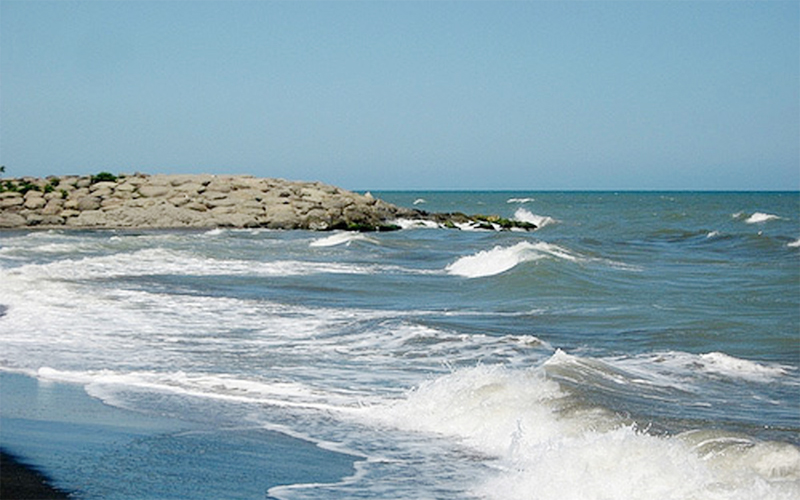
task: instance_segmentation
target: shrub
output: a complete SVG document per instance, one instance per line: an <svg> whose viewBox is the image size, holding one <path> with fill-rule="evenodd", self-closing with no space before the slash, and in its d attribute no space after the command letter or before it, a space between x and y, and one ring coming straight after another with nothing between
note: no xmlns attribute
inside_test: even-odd
<svg viewBox="0 0 800 500"><path fill-rule="evenodd" d="M105 171L91 176L91 182L92 184L100 182L116 182L118 177L110 173Z"/></svg>
<svg viewBox="0 0 800 500"><path fill-rule="evenodd" d="M31 190L35 191L39 191L43 190L37 185L33 184L28 181L23 181L21 185L17 187L17 191L24 195L26 193Z"/></svg>

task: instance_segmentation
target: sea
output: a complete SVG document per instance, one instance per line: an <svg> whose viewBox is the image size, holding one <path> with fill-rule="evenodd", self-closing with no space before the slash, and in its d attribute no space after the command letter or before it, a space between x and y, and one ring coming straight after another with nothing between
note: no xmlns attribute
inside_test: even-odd
<svg viewBox="0 0 800 500"><path fill-rule="evenodd" d="M343 499L704 499L800 499L800 192L438 192L372 192L386 201L431 212L490 214L536 223L536 231L458 230L402 221L396 232L366 233L224 229L202 230L49 230L0 232L0 361L3 446L29 453L54 479L81 499L202 498ZM72 416L48 437L39 431L49 420L14 407L26 398Z"/></svg>

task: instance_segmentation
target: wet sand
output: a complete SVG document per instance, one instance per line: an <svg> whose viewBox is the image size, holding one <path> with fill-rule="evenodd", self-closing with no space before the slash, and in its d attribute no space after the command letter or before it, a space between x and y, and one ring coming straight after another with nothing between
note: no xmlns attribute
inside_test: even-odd
<svg viewBox="0 0 800 500"><path fill-rule="evenodd" d="M0 372L0 449L17 458L4 473L3 498L50 498L37 496L22 496L26 490L11 488L50 485L54 490L40 490L48 494L52 491L71 494L70 498L112 500L182 498L226 498L233 490L241 498L265 498L270 488L281 485L334 482L353 474L355 457L322 449L312 443L258 427L243 428L193 420L191 407L180 417L139 413L109 406L87 395L81 385L40 380L16 373ZM6 471L13 475L7 484L5 479ZM14 463L28 465L27 469L15 467ZM40 475L25 474L35 471Z"/></svg>
<svg viewBox="0 0 800 500"><path fill-rule="evenodd" d="M64 500L70 498L67 493L52 486L50 479L35 469L25 464L18 458L0 449L0 500L27 500L31 499Z"/></svg>

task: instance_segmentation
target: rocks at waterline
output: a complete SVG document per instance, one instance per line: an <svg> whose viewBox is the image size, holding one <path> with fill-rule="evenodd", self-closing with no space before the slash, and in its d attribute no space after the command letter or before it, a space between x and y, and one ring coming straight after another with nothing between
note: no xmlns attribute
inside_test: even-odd
<svg viewBox="0 0 800 500"><path fill-rule="evenodd" d="M422 211L395 206L366 194L360 194L318 182L300 182L240 175L153 175L139 174L118 177L104 173L96 176L66 176L45 178L0 179L0 228L210 228L214 227L370 231L399 229L398 220L413 221L449 227L499 229L536 229L532 224L493 217L469 216L461 214L429 214Z"/></svg>

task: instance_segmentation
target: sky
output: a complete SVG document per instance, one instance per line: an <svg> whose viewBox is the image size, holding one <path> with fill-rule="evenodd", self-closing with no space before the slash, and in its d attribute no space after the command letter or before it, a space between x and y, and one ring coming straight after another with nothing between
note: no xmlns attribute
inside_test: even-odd
<svg viewBox="0 0 800 500"><path fill-rule="evenodd" d="M0 163L12 177L113 172L247 174L296 180L317 180L349 189L395 190L454 189L485 190L800 190L800 1L561 2L441 1L306 2L298 1L62 1L0 0Z"/></svg>

